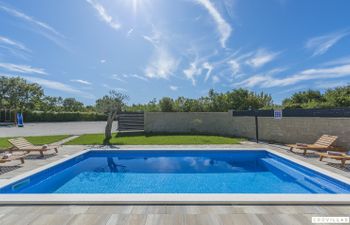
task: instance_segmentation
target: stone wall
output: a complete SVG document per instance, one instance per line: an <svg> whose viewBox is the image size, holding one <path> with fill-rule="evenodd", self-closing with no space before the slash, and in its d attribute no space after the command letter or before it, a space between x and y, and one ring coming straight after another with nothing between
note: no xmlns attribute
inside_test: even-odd
<svg viewBox="0 0 350 225"><path fill-rule="evenodd" d="M264 117L259 118L259 135L262 140L269 140L284 143L294 143L298 142L309 143L313 143L323 134L335 135L339 137L336 144L345 147L350 148L350 118L335 118L313 117L286 117L280 120L276 120L272 118Z"/></svg>
<svg viewBox="0 0 350 225"><path fill-rule="evenodd" d="M191 113L183 112L171 112L167 113L159 112L145 112L145 132L154 133L204 133L209 134L228 135L232 135L234 127L232 125L232 117L226 112L215 112L211 113L203 112L195 112Z"/></svg>
<svg viewBox="0 0 350 225"><path fill-rule="evenodd" d="M201 133L243 137L255 139L255 121L254 117L233 117L231 112L182 112L167 113L159 112L149 112L145 114L145 131L151 133L156 133L160 132L169 133ZM350 148L350 118L331 118L309 117L285 117L280 120L268 117L259 117L259 140L272 141L283 143L294 143L299 142L312 143L316 141L322 134L337 135L339 138L336 144L345 147Z"/></svg>

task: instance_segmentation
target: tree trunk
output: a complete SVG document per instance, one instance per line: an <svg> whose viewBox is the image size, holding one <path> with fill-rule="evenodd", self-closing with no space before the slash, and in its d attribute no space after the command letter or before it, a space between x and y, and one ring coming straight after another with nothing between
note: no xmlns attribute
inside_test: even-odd
<svg viewBox="0 0 350 225"><path fill-rule="evenodd" d="M107 123L105 129L105 139L108 140L112 138L112 125L117 113L118 112L112 112L110 113L109 114L107 119Z"/></svg>

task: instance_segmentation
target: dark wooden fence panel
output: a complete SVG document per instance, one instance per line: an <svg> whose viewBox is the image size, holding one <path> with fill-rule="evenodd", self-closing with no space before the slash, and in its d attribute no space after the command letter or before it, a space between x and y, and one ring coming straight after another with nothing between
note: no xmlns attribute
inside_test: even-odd
<svg viewBox="0 0 350 225"><path fill-rule="evenodd" d="M286 109L282 110L283 117L350 117L350 108L336 108L332 109ZM268 117L273 117L274 115L274 110L246 110L242 111L233 111L233 116L249 116Z"/></svg>
<svg viewBox="0 0 350 225"><path fill-rule="evenodd" d="M144 113L138 112L137 113L131 112L124 112L119 114L118 115L118 131L143 131L144 129Z"/></svg>

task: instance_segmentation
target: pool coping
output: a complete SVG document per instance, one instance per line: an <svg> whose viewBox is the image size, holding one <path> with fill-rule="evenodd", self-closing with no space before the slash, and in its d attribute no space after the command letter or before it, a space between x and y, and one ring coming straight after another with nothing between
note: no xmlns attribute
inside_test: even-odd
<svg viewBox="0 0 350 225"><path fill-rule="evenodd" d="M330 205L335 204L350 205L350 194L203 194L199 193L181 194L146 194L0 194L0 204L5 205L20 205L61 204L292 204L315 205ZM264 150L305 167L323 174L350 185L350 179L341 175L335 173L271 149L267 148L222 148L200 149L196 148L176 147L172 149L166 149L165 151L185 151L189 150L193 151L214 150L226 151L245 150ZM160 147L151 149L147 148L127 149L129 148L113 149L87 149L38 168L24 173L8 180L0 185L1 188L10 184L54 166L90 151L102 150L117 151L135 151L144 150L163 151L165 150Z"/></svg>

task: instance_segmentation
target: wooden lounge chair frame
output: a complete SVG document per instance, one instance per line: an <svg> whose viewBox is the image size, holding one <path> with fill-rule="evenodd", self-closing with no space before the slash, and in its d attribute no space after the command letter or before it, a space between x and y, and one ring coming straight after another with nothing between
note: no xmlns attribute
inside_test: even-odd
<svg viewBox="0 0 350 225"><path fill-rule="evenodd" d="M56 154L57 152L58 154L58 148L61 146L53 146L48 145L47 147L45 146L36 146L29 142L24 138L13 138L15 139L11 139L7 140L14 146L8 149L9 152L18 151L23 151L28 153L33 152L39 152L42 157L44 157L44 152L51 150L54 150Z"/></svg>
<svg viewBox="0 0 350 225"><path fill-rule="evenodd" d="M336 160L340 160L341 162L341 167L344 167L347 160L350 160L350 155L343 154L341 155L333 155L326 153L317 153L320 157L319 159L321 162L324 158L328 158Z"/></svg>
<svg viewBox="0 0 350 225"><path fill-rule="evenodd" d="M290 151L294 152L293 151L294 148L298 149L303 150L303 155L306 155L307 151L307 150L322 151L345 151L345 149L341 147L333 146L338 137L336 136L327 135L323 135L313 144L307 144L303 145L293 144L285 145L289 147L290 147Z"/></svg>
<svg viewBox="0 0 350 225"><path fill-rule="evenodd" d="M14 155L10 156L7 158L0 158L0 163L4 163L9 162L16 160L20 160L22 164L26 161L24 161L25 156L29 155L27 154L24 154L20 155Z"/></svg>

